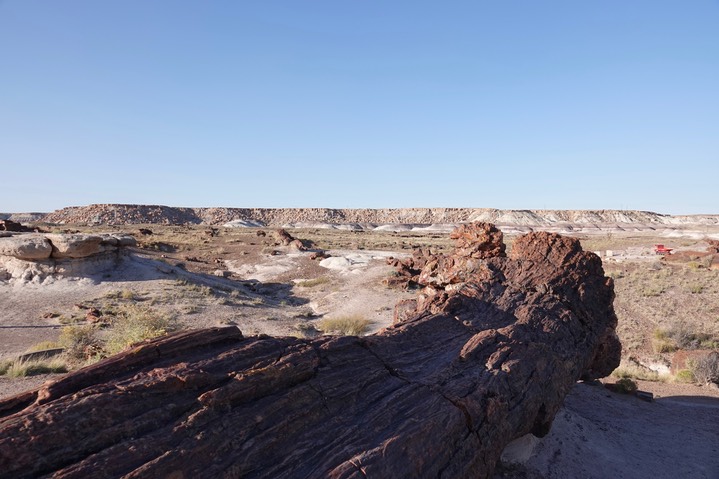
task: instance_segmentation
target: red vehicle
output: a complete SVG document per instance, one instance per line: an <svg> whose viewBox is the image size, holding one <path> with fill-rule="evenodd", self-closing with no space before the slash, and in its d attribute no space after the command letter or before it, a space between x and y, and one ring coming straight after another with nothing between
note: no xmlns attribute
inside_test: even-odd
<svg viewBox="0 0 719 479"><path fill-rule="evenodd" d="M655 253L659 255L664 255L671 254L672 248L667 248L662 244L656 244L655 247Z"/></svg>

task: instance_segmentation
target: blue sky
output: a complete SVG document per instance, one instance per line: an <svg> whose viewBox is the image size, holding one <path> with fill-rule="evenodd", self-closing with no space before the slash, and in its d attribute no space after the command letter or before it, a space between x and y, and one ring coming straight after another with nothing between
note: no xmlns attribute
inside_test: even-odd
<svg viewBox="0 0 719 479"><path fill-rule="evenodd" d="M719 213L719 1L448 1L142 1L0 0L0 211L49 211L66 206L96 203L138 203L183 206L282 207L487 207L525 209L638 209L669 213Z"/></svg>

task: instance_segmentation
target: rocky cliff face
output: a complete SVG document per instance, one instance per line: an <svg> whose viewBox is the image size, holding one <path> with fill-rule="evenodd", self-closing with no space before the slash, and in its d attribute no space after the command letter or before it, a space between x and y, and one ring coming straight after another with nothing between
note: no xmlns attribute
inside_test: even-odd
<svg viewBox="0 0 719 479"><path fill-rule="evenodd" d="M489 477L506 443L528 433L545 435L567 392L579 377L594 378L608 374L618 363L620 348L614 333L613 282L604 276L599 258L582 250L578 241L547 233L532 233L516 240L510 257L505 256L501 232L486 224L473 224L456 231L457 249L453 255L429 257L420 276L424 289L406 317L388 329L369 337L322 337L314 339L246 337L234 327L189 331L151 341L19 396L0 401L0 477L91 477L102 471L103 477L193 477L472 478Z"/></svg>
<svg viewBox="0 0 719 479"><path fill-rule="evenodd" d="M696 224L719 225L719 215L687 216L669 216L650 212L605 210L582 211L566 210L501 210L485 208L409 208L387 209L267 208L181 208L146 205L88 205L90 206L64 208L44 216L42 220L51 223L76 224L200 224L220 225L236 220L254 221L273 226L320 223L331 224L370 224L374 225L397 224L423 225L438 224L454 224L479 221L505 225L540 226L559 224L574 224L585 225L618 223L656 225Z"/></svg>

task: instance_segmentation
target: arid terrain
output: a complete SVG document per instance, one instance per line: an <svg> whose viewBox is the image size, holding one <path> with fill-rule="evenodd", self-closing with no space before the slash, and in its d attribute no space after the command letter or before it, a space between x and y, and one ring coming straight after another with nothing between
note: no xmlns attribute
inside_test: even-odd
<svg viewBox="0 0 719 479"><path fill-rule="evenodd" d="M549 435L541 439L523 437L506 450L497 477L563 478L568 477L678 477L719 478L719 392L715 377L707 377L696 366L719 347L719 251L715 250L719 236L719 215L673 217L644 212L507 212L475 209L339 210L279 210L208 208L129 207L120 205L94 205L46 214L2 215L46 232L82 235L115 234L135 237L135 245L124 247L109 262L63 274L43 272L21 275L5 263L0 269L0 331L0 397L7 397L35 387L69 369L76 369L122 349L136 341L178 330L235 324L245 335L314 337L324 334L371 334L392 325L395 303L416 296L413 287L402 287L388 258L408 259L417 247L443 254L452 247L447 233L458 223L480 220L494 221L503 230L509 250L518 233L547 230L579 238L584 249L600 255L606 275L614 279L617 332L622 344L622 364L613 375L598 382L578 383L566 399ZM631 383L654 396L648 401L622 391ZM672 249L671 255L656 255L656 243ZM23 356L37 350L55 350L55 355Z"/></svg>

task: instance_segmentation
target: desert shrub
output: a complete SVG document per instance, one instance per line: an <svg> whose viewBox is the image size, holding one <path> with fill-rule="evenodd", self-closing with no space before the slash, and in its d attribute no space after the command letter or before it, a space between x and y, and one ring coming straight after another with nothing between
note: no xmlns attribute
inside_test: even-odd
<svg viewBox="0 0 719 479"><path fill-rule="evenodd" d="M658 328L653 332L652 345L653 348L656 353L667 353L672 352L677 350L677 346L674 341L670 336L668 331L664 329Z"/></svg>
<svg viewBox="0 0 719 479"><path fill-rule="evenodd" d="M696 378L691 370L687 369L681 369L675 374L675 378L677 382L686 383L692 383L696 381Z"/></svg>
<svg viewBox="0 0 719 479"><path fill-rule="evenodd" d="M358 315L354 315L352 316L348 316L333 318L327 318L322 320L317 323L317 328L325 333L357 336L367 332L371 323L370 321Z"/></svg>
<svg viewBox="0 0 719 479"><path fill-rule="evenodd" d="M674 352L678 349L696 349L701 348L712 349L719 341L713 335L700 331L692 330L684 321L678 321L672 325L669 329L658 328L655 330L652 342L655 352L660 353Z"/></svg>
<svg viewBox="0 0 719 479"><path fill-rule="evenodd" d="M128 289L122 290L116 290L110 291L105 294L105 297L109 299L117 299L132 300L136 299L134 292Z"/></svg>
<svg viewBox="0 0 719 479"><path fill-rule="evenodd" d="M317 286L328 283L330 281L329 278L325 277L319 277L314 279L305 281L297 282L297 286L305 288L309 288Z"/></svg>
<svg viewBox="0 0 719 479"><path fill-rule="evenodd" d="M12 366L13 362L8 360L4 360L0 361L0 375L5 375L9 368Z"/></svg>
<svg viewBox="0 0 719 479"><path fill-rule="evenodd" d="M713 352L704 357L694 361L690 361L688 365L691 372L694 376L697 382L704 384L713 383L719 383L719 353Z"/></svg>
<svg viewBox="0 0 719 479"><path fill-rule="evenodd" d="M616 382L614 386L617 392L625 394L632 394L637 391L638 388L636 383L632 379L626 378L621 378Z"/></svg>
<svg viewBox="0 0 719 479"><path fill-rule="evenodd" d="M127 305L118 310L115 317L112 321L105 345L105 350L110 354L114 354L123 350L135 343L161 336L173 329L173 320L169 315L149 307L138 305Z"/></svg>
<svg viewBox="0 0 719 479"><path fill-rule="evenodd" d="M696 284L693 284L689 285L689 292L693 294L698 294L702 293L704 289L703 285L695 283Z"/></svg>
<svg viewBox="0 0 719 479"><path fill-rule="evenodd" d="M84 360L97 353L101 348L101 343L97 336L97 328L91 325L73 327L69 326L63 327L58 340L58 344L65 349L65 353L70 359L77 360Z"/></svg>
<svg viewBox="0 0 719 479"><path fill-rule="evenodd" d="M640 295L646 297L654 297L659 296L664 293L664 289L660 286L656 285L652 285L644 287L640 291Z"/></svg>

